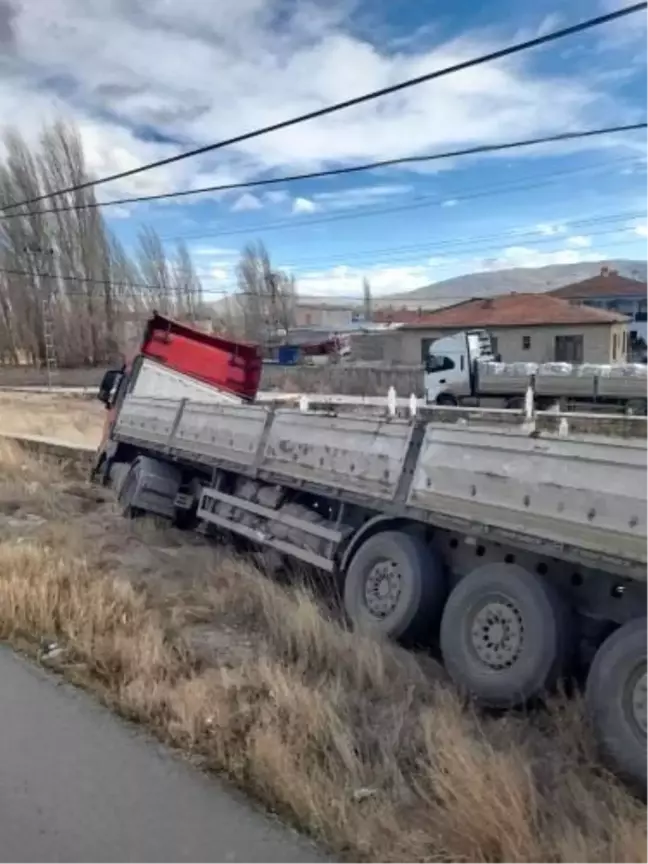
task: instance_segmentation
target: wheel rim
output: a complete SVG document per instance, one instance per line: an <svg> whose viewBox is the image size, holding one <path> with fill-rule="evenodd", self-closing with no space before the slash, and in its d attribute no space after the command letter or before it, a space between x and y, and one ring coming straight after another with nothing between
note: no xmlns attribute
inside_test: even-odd
<svg viewBox="0 0 648 864"><path fill-rule="evenodd" d="M477 659L490 670L499 671L512 667L517 661L522 653L524 641L524 628L523 619L519 609L509 598L498 597L488 599L475 610L469 625L469 639L472 650Z"/></svg>
<svg viewBox="0 0 648 864"><path fill-rule="evenodd" d="M644 661L636 666L629 677L624 688L624 712L630 724L638 736L646 738L647 726L647 679L646 662Z"/></svg>
<svg viewBox="0 0 648 864"><path fill-rule="evenodd" d="M401 575L397 562L384 560L376 563L370 571L365 582L364 594L366 607L372 616L379 619L383 619L393 612L397 605L401 594Z"/></svg>

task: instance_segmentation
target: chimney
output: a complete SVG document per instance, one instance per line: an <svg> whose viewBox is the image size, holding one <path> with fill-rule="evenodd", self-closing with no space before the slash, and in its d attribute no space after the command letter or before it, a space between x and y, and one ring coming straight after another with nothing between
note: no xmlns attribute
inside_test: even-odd
<svg viewBox="0 0 648 864"><path fill-rule="evenodd" d="M608 266L605 265L601 267L601 271L600 275L604 277L606 277L609 275L610 271Z"/></svg>
<svg viewBox="0 0 648 864"><path fill-rule="evenodd" d="M493 304L493 302L491 298L487 298L483 300L481 305L483 309L488 309L492 308Z"/></svg>

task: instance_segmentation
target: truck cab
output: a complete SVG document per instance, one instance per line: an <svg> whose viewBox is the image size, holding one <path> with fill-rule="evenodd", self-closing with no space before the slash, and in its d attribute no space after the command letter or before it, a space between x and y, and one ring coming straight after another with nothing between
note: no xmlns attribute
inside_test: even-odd
<svg viewBox="0 0 648 864"><path fill-rule="evenodd" d="M458 405L462 398L473 395L475 384L475 361L479 359L493 359L491 342L489 334L482 330L462 332L438 339L430 345L425 365L424 388L427 402L433 404Z"/></svg>
<svg viewBox="0 0 648 864"><path fill-rule="evenodd" d="M121 367L108 370L102 379L97 396L107 409L101 442L92 474L96 476L100 469L107 469L116 454L116 448L111 440L112 431L124 399L128 393L139 396L181 399L189 397L202 402L226 401L242 403L253 402L258 392L263 366L261 350L257 345L232 340L215 334L207 333L154 312L146 324L139 347L125 361Z"/></svg>

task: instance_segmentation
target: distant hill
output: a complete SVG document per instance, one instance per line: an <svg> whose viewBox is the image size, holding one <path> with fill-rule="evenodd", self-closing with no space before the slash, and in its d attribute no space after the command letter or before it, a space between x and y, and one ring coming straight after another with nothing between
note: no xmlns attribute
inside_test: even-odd
<svg viewBox="0 0 648 864"><path fill-rule="evenodd" d="M521 293L538 293L548 291L589 278L598 274L603 266L616 270L622 275L645 282L647 278L647 262L636 260L608 260L610 261L588 262L575 264L553 265L537 268L515 268L469 274L441 281L398 295L398 300L427 302L443 298L444 304L450 298L456 298L458 302L469 297L484 297L514 292Z"/></svg>

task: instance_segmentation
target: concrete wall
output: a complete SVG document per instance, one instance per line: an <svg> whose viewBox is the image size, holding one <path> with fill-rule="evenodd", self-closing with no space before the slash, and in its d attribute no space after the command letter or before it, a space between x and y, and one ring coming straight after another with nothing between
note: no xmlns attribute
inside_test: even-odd
<svg viewBox="0 0 648 864"><path fill-rule="evenodd" d="M317 393L321 395L332 394L379 396L386 395L390 386L394 386L399 396L406 397L413 393L420 397L423 396L423 372L420 366L410 369L392 369L380 366L358 366L352 363L340 363L314 367L310 366L280 367L268 365L264 366L261 386L261 390L275 390L281 392L296 392Z"/></svg>
<svg viewBox="0 0 648 864"><path fill-rule="evenodd" d="M307 366L283 367L272 365L264 365L261 386L263 390L316 393L322 395L338 393L351 395L386 396L389 387L394 386L399 396L407 397L413 392L419 397L423 396L423 373L419 365L412 369L394 369L377 366L340 363L316 367ZM58 369L53 379L54 386L98 388L106 368L102 367L92 368ZM5 367L0 365L0 386L27 387L36 386L43 387L47 385L46 370L29 367Z"/></svg>
<svg viewBox="0 0 648 864"><path fill-rule="evenodd" d="M350 326L352 321L352 314L351 309L328 307L311 306L299 304L295 307L295 325L298 327L308 327L310 326L328 328L332 330L345 328Z"/></svg>

